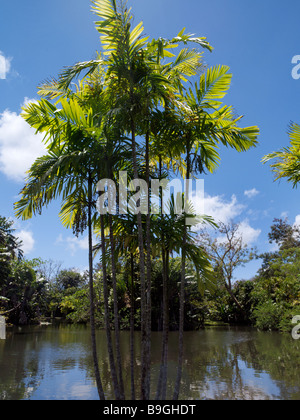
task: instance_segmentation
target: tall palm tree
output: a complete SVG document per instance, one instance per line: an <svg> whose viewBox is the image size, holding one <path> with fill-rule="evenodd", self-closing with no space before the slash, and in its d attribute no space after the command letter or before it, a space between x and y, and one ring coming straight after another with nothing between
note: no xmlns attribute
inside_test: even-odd
<svg viewBox="0 0 300 420"><path fill-rule="evenodd" d="M58 197L62 197L63 201L61 212L61 219L66 226L73 227L74 232L82 232L88 225L89 251L90 315L91 325L91 334L95 372L99 396L101 400L105 398L101 381L97 357L95 330L94 307L92 241L92 226L94 218L92 214L95 210L95 202L93 198L95 193L95 187L99 171L99 155L102 151L98 139L92 138L90 133L98 130L93 125L92 110L87 107L83 108L81 103L73 97L69 99L65 98L60 100L61 110L46 100L42 99L36 104L29 104L23 114L26 120L40 132L45 132L45 141L48 141L48 154L36 160L29 171L28 181L22 191L22 197L16 205L16 213L18 217L29 218L33 215L41 212L42 208ZM116 390L116 396L119 396Z"/></svg>
<svg viewBox="0 0 300 420"><path fill-rule="evenodd" d="M228 73L229 68L225 66L218 66L206 70L200 77L199 83L195 83L194 89L190 88L187 92L183 92L177 103L177 108L166 114L165 122L161 131L163 138L173 139L176 144L179 155L184 154L185 158L185 179L189 180L192 174L203 173L206 169L211 172L217 167L220 160L218 149L220 143L241 152L245 151L257 144L257 138L259 131L257 127L239 128L238 123L242 117L235 117L231 106L222 105L222 100L229 89L232 75ZM182 272L181 283L180 306L179 344L178 369L173 398L178 400L182 371L183 349L184 307L184 293L186 257L186 230L182 239ZM189 190L187 182L185 192ZM187 194L186 201L190 200Z"/></svg>
<svg viewBox="0 0 300 420"><path fill-rule="evenodd" d="M290 147L283 148L282 150L268 154L263 158L262 162L267 163L274 159L274 163L270 165L275 177L275 180L279 180L283 178L286 178L288 182L292 183L294 188L297 187L300 180L300 125L295 123L291 123L289 127L288 133L290 141Z"/></svg>
<svg viewBox="0 0 300 420"><path fill-rule="evenodd" d="M94 181L91 172L84 174L81 171L75 182L76 173L74 170L74 154L68 155L58 155L57 150L36 160L29 171L28 184L22 189L22 197L16 205L16 215L24 219L28 219L34 214L41 213L43 207L60 195L65 195L67 191L71 191L66 198L65 204L62 209L62 216L65 215L65 211L66 207L70 207L70 194L73 200L76 195L76 203L73 202L77 210L71 217L75 219L72 223L73 229L78 233L85 228L83 220L87 217L89 252L89 279L90 301L90 318L92 349L94 365L94 369L99 397L101 400L105 399L99 368L97 353L95 326L94 292L93 288L92 229L92 209L93 205L92 192L92 185ZM70 167L67 172L61 164L62 162ZM69 171L73 167L71 180ZM88 189L88 193L86 195L86 189ZM60 173L58 176L58 169Z"/></svg>
<svg viewBox="0 0 300 420"><path fill-rule="evenodd" d="M149 143L150 139L149 124L153 107L170 99L168 96L175 97L175 92L180 85L179 81L185 77L195 74L195 68L199 66L199 54L184 48L173 61L161 67L161 58L174 56L169 50L181 43L193 42L205 48L212 49L204 38L196 38L181 31L176 38L170 41L160 40L148 43L148 38L143 35L143 27L142 22L132 29L132 18L123 1L118 4L112 0L93 1L93 10L101 20L95 23L99 32L104 54L100 59L89 62L79 63L65 70L60 76L58 83L54 82L44 89L51 93L57 85L61 88L68 89L72 79L82 71L93 73L100 64L106 68L106 93L111 109L111 113L118 117L124 130L131 135L133 168L135 179L139 178L137 159L137 135L144 135L146 143L146 180L149 186ZM143 234L141 213L137 217L139 237L141 283L142 327L142 371L141 392L144 399L149 398L150 382L150 323L151 291L150 231L150 219L148 215L146 227L147 260L147 280L143 252L145 239Z"/></svg>
<svg viewBox="0 0 300 420"><path fill-rule="evenodd" d="M44 84L40 90L40 94L53 98L66 94L69 100L62 97L57 104L62 105L63 109L59 109L46 100L40 101L39 108L35 105L30 106L25 117L30 124L40 131L46 131L48 137L52 142L49 149L53 149L55 142L66 144L73 147L74 143L67 137L71 133L78 134L79 129L84 130L84 135L79 136L79 149L75 152L82 156L87 156L94 175L93 183L102 178L113 178L115 169L117 171L123 169L127 161L126 140L122 140L117 127L112 120L112 116L106 116L106 104L103 98L103 84L100 78L103 74L101 66L98 62L98 67L86 78L84 83L80 82L76 93L71 92L69 87L64 89L57 81L53 81L49 84ZM105 319L110 362L116 398L124 400L124 388L123 383L118 321L118 308L116 294L116 266L113 252L114 244L113 232L111 226L110 237L114 295L114 315L117 361L119 380L116 374L109 326L108 297L104 299L105 305ZM63 206L63 213L67 222L70 217L71 202ZM105 263L103 258L103 271L104 295L107 290L107 277ZM104 217L100 216L101 225L104 225ZM80 108L85 105L85 110ZM62 135L66 135L65 141ZM111 215L108 216L111 222Z"/></svg>
<svg viewBox="0 0 300 420"><path fill-rule="evenodd" d="M130 257L130 271L131 283L129 292L130 296L130 366L131 388L131 400L136 400L136 392L134 368L135 362L134 320L135 304L134 292L135 286L135 278L134 265L135 261L138 257L138 239L136 219L134 214L129 213L125 216L115 218L113 222L113 228L116 244L116 256L119 258L125 258L129 253Z"/></svg>
<svg viewBox="0 0 300 420"><path fill-rule="evenodd" d="M183 201L178 192L177 198L172 194L169 201L166 204L167 214L157 219L154 227L155 233L159 239L159 245L162 250L163 274L163 329L162 352L160 372L156 394L156 399L166 399L167 372L168 350L168 328L169 312L168 289L170 280L169 275L169 255L175 253L179 254L181 250L183 235L186 235L186 257L193 265L197 274L198 286L200 290L210 289L214 287L214 279L212 275L212 270L207 253L196 245L194 235L191 226L187 231L185 221L188 213L190 216L190 223L193 219L194 226L201 223L209 224L215 226L214 222L210 217L202 215L201 217L195 215L191 203L186 206L189 210L183 208Z"/></svg>

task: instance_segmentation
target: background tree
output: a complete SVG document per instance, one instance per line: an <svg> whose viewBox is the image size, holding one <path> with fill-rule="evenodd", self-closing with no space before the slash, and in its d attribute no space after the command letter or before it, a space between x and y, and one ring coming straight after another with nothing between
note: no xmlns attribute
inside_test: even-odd
<svg viewBox="0 0 300 420"><path fill-rule="evenodd" d="M244 309L234 293L233 289L234 283L234 271L239 267L250 261L253 257L253 250L249 248L244 242L241 234L239 231L239 224L231 222L229 223L219 223L219 228L211 234L207 231L200 232L197 241L199 246L204 247L213 262L215 274L220 284L224 286L233 301L244 315L246 316Z"/></svg>
<svg viewBox="0 0 300 420"><path fill-rule="evenodd" d="M300 252L299 241L297 241L299 230L297 226L290 225L287 220L275 219L270 231L269 236L271 243L275 242L280 245L277 251L273 251L259 255L262 260L262 265L255 278L252 294L253 302L253 314L252 318L256 326L262 329L280 329L290 331L293 327L291 323L293 316L299 314L300 296L300 288L299 279L300 267L299 260Z"/></svg>

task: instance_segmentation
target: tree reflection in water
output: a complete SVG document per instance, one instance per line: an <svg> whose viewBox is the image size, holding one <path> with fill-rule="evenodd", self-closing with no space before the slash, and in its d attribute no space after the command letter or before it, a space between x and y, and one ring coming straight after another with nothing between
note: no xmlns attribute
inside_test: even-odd
<svg viewBox="0 0 300 420"><path fill-rule="evenodd" d="M247 400L262 399L300 399L300 343L287 334L259 332L253 329L229 328L212 328L197 332L185 332L184 364L181 399L243 399ZM98 399L97 392L93 377L93 363L91 358L89 328L84 326L61 325L57 327L51 326L30 327L8 331L7 339L0 342L0 400L41 399ZM98 331L97 336L101 373L107 398L114 398L110 382L109 366L104 331ZM166 398L171 398L176 374L177 360L177 333L170 333L168 394ZM153 358L152 363L152 392L154 397L160 363L161 341L161 333L152 333ZM125 387L129 399L130 381L130 365L129 332L122 332L121 337ZM136 376L140 373L139 345L140 341L138 331L136 337Z"/></svg>

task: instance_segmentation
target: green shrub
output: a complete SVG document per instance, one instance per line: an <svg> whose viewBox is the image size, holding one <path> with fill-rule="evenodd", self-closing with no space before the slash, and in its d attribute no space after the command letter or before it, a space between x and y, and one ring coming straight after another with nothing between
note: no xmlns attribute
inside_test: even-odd
<svg viewBox="0 0 300 420"><path fill-rule="evenodd" d="M279 328L280 322L283 316L284 310L282 306L277 304L274 302L269 300L261 304L254 309L252 317L255 322L256 327L262 330L278 330Z"/></svg>
<svg viewBox="0 0 300 420"><path fill-rule="evenodd" d="M299 317L300 315L300 305L298 305L285 311L279 324L279 327L280 331L290 333L295 326L296 325L292 323L293 318L298 315Z"/></svg>

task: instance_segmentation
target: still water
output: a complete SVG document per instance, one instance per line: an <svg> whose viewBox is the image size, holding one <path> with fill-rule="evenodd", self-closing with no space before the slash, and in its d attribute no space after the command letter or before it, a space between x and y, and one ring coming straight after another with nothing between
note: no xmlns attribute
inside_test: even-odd
<svg viewBox="0 0 300 420"><path fill-rule="evenodd" d="M181 393L181 399L300 399L300 340L293 340L290 335L261 332L251 329L228 327L230 328L212 328L202 331L185 333L184 364ZM90 347L90 332L88 327L83 326L61 325L59 326L38 326L8 330L6 340L0 340L0 400L92 400L98 398L97 392L93 378L93 366ZM97 331L98 352L104 388L108 399L113 399L109 375L109 366L104 331ZM168 398L171 398L176 372L178 333L171 333L169 349L169 369ZM130 391L130 365L129 332L121 332L121 341L124 369L124 381L129 399ZM152 333L152 389L154 393L157 380L161 348L161 333ZM140 362L139 347L140 336L137 332L135 336L136 342L135 372L138 379Z"/></svg>

